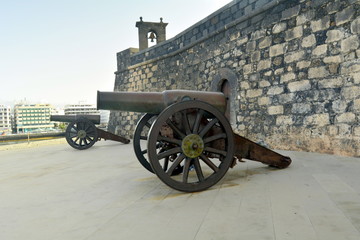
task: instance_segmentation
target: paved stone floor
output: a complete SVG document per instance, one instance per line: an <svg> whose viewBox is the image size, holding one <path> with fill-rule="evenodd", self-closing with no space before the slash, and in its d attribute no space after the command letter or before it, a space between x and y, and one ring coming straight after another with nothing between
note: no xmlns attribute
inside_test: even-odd
<svg viewBox="0 0 360 240"><path fill-rule="evenodd" d="M145 170L136 160L131 144L125 145L110 141L97 143L91 148L84 151L75 150L66 144L62 144L14 150L0 151L0 240L59 240L162 239L182 240L195 239L222 239L311 240L315 239L332 240L360 240L360 159L310 153L294 152L280 152L291 157L294 161L289 168L282 170L275 170L256 162L240 163L228 172L223 180L213 187L200 193L186 194L171 189L165 185L154 175Z"/></svg>

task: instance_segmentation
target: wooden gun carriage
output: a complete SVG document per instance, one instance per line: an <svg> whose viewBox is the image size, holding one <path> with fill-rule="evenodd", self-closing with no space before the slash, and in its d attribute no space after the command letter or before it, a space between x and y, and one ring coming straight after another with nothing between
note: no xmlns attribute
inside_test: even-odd
<svg viewBox="0 0 360 240"><path fill-rule="evenodd" d="M179 191L190 192L202 191L214 185L223 177L230 167L234 166L237 160L246 159L257 161L278 168L286 168L291 162L290 158L277 153L251 141L234 133L228 120L225 116L228 104L226 96L221 92L210 92L175 90L169 90L161 93L157 92L98 92L97 99L97 105L98 109L116 110L147 113L139 121L136 127L133 141L135 154L142 165L148 170L156 174L165 184Z"/></svg>
<svg viewBox="0 0 360 240"><path fill-rule="evenodd" d="M50 121L64 122L68 122L69 124L66 129L65 136L66 140L70 146L78 150L84 150L89 148L94 145L94 143L102 139L109 140L117 141L126 144L130 142L130 140L103 130L96 127L95 124L100 124L100 115L50 115Z"/></svg>

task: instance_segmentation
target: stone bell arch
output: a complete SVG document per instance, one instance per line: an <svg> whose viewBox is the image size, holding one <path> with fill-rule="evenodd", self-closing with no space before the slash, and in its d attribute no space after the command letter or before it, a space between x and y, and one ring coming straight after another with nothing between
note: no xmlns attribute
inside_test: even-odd
<svg viewBox="0 0 360 240"><path fill-rule="evenodd" d="M139 36L139 51L146 49L150 45L148 44L149 38L152 42L156 41L156 45L157 44L166 40L166 27L169 23L164 23L162 18L160 18L160 22L159 23L155 22L144 22L142 17L140 17L140 21L136 22L136 27L138 28Z"/></svg>

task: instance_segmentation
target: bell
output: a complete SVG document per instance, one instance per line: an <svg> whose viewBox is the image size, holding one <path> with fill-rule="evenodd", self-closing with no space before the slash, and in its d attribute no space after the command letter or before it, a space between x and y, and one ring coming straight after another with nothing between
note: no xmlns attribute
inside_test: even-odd
<svg viewBox="0 0 360 240"><path fill-rule="evenodd" d="M154 40L156 37L154 33L155 32L151 32L149 38L150 40L151 38L151 42L154 42Z"/></svg>

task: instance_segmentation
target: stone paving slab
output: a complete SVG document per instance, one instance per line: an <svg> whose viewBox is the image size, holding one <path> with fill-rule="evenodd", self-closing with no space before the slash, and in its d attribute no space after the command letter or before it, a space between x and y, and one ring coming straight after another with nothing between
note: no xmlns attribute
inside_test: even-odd
<svg viewBox="0 0 360 240"><path fill-rule="evenodd" d="M65 144L61 144L14 150L0 151L0 240L51 240L74 239L78 240L141 239L193 239L200 240L219 239L310 240L314 239L335 240L343 239L360 240L360 159L312 153L292 152L280 152L291 157L293 161L289 168L282 170L275 170L259 163L250 161L240 163L228 172L222 181L208 190L198 193L182 193L167 187L154 175L145 170L137 161L132 149L132 144L126 145L109 141L96 143L92 148L82 151L76 150Z"/></svg>

